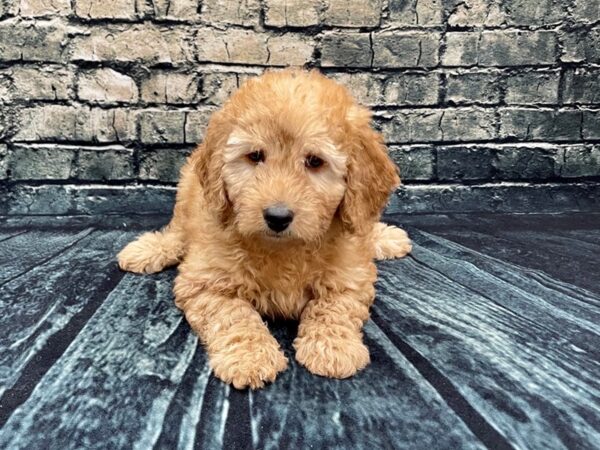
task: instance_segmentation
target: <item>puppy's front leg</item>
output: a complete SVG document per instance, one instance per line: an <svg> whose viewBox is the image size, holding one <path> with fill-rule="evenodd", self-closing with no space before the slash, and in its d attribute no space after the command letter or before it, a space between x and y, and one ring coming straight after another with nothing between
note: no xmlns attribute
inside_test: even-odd
<svg viewBox="0 0 600 450"><path fill-rule="evenodd" d="M276 341L256 310L248 303L242 300L204 291L185 299L178 297L176 288L176 303L183 311L191 327L199 336L204 344L209 355L210 364L214 372L215 376L239 389L249 387L253 389L263 387L265 383L274 381L278 373L286 368L287 360Z"/></svg>
<svg viewBox="0 0 600 450"><path fill-rule="evenodd" d="M362 342L362 326L369 316L368 310L373 297L373 290L372 286L364 292L350 291L339 293L333 293L311 300L305 308L302 314L297 337L293 343L296 350L296 359L311 372L318 375L336 378L347 378L366 366L370 361L368 349Z"/></svg>

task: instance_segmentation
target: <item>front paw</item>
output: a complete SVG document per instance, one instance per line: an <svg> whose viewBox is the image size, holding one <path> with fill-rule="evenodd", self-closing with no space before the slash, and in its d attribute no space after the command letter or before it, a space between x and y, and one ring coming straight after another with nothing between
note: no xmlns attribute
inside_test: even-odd
<svg viewBox="0 0 600 450"><path fill-rule="evenodd" d="M317 375L335 378L347 378L352 376L359 370L363 369L370 361L368 349L363 343L359 334L345 335L341 332L341 336L335 335L326 329L322 331L312 330L295 339L294 344L296 351L296 359L311 372Z"/></svg>
<svg viewBox="0 0 600 450"><path fill-rule="evenodd" d="M278 373L286 369L288 360L279 347L278 343L271 335L256 337L241 337L242 341L237 338L222 341L219 349L210 353L210 364L216 377L238 389L250 388L255 389L261 388L267 383L274 381Z"/></svg>
<svg viewBox="0 0 600 450"><path fill-rule="evenodd" d="M393 226L388 225L381 223L377 223L374 229L374 239L375 259L386 259L401 258L411 253L412 251L412 243L407 233L403 229Z"/></svg>

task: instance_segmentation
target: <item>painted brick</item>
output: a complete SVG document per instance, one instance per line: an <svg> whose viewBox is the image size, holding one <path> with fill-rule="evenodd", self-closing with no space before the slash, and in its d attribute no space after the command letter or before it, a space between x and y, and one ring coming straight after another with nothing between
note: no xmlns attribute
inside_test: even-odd
<svg viewBox="0 0 600 450"><path fill-rule="evenodd" d="M582 135L583 139L588 140L595 140L600 139L600 110L586 110L581 114L583 114Z"/></svg>
<svg viewBox="0 0 600 450"><path fill-rule="evenodd" d="M68 40L66 24L58 19L47 21L22 21L18 19L10 19L0 22L0 61L31 61L62 62L65 58L65 45Z"/></svg>
<svg viewBox="0 0 600 450"><path fill-rule="evenodd" d="M53 180L68 179L71 177L72 167L75 160L76 150L73 148L67 148L55 145L15 145L11 150L8 162L11 180Z"/></svg>
<svg viewBox="0 0 600 450"><path fill-rule="evenodd" d="M596 22L600 20L600 1L596 0L575 0L574 4L572 8L572 15L575 20L579 22L590 23Z"/></svg>
<svg viewBox="0 0 600 450"><path fill-rule="evenodd" d="M119 180L126 180L135 178L134 172L133 151L120 146L107 146L105 147L80 147L78 150L78 161L75 178L82 180L96 181Z"/></svg>
<svg viewBox="0 0 600 450"><path fill-rule="evenodd" d="M389 21L395 24L413 26L434 26L443 24L443 0L389 0L388 8L389 14Z"/></svg>
<svg viewBox="0 0 600 450"><path fill-rule="evenodd" d="M505 13L505 22L511 25L537 27L555 24L559 24L567 15L567 3L563 0L538 0L534 1L528 0L503 0L503 4Z"/></svg>
<svg viewBox="0 0 600 450"><path fill-rule="evenodd" d="M446 88L446 101L452 104L471 104L475 103L492 105L500 103L500 74L496 72L462 72L458 73L450 73L447 75Z"/></svg>
<svg viewBox="0 0 600 450"><path fill-rule="evenodd" d="M0 144L0 180L4 180L7 179L8 175L8 146L5 144Z"/></svg>
<svg viewBox="0 0 600 450"><path fill-rule="evenodd" d="M374 27L379 25L381 17L382 5L382 0L330 0L325 3L324 18L323 23L327 25L350 27Z"/></svg>
<svg viewBox="0 0 600 450"><path fill-rule="evenodd" d="M112 69L107 68L84 72L80 75L78 83L78 98L85 101L104 104L125 103L135 103L138 99L138 89L133 79L125 74L116 71Z"/></svg>
<svg viewBox="0 0 600 450"><path fill-rule="evenodd" d="M343 73L332 75L336 80L347 87L360 104L371 106L384 105L433 105L438 104L440 76L434 73L424 74L419 73L391 74L387 76L383 76L366 73Z"/></svg>
<svg viewBox="0 0 600 450"><path fill-rule="evenodd" d="M201 18L208 22L242 25L250 26L258 24L259 13L260 9L260 4L258 0L202 0L201 5ZM192 3L197 3L197 0L188 0Z"/></svg>
<svg viewBox="0 0 600 450"><path fill-rule="evenodd" d="M582 122L583 112L575 110L566 110L558 111L547 109L509 108L500 109L501 124L500 131L500 137L505 139L553 141L580 140L582 132Z"/></svg>
<svg viewBox="0 0 600 450"><path fill-rule="evenodd" d="M506 93L505 100L507 104L519 104L523 105L530 104L557 104L558 98L560 73L557 71L545 71L543 72L529 72L509 75L506 79Z"/></svg>
<svg viewBox="0 0 600 450"><path fill-rule="evenodd" d="M76 15L82 18L87 19L136 19L136 0L112 0L108 1L104 0L75 0L75 11Z"/></svg>
<svg viewBox="0 0 600 450"><path fill-rule="evenodd" d="M448 32L446 35L446 46L445 51L442 56L441 61L444 66L473 66L478 64L479 58L479 49L481 34L468 32Z"/></svg>
<svg viewBox="0 0 600 450"><path fill-rule="evenodd" d="M320 1L316 0L310 0L299 2L284 0L264 0L265 8L265 25L279 28L286 27L305 27L319 25L319 19Z"/></svg>
<svg viewBox="0 0 600 450"><path fill-rule="evenodd" d="M327 33L323 36L321 44L321 65L324 67L370 67L373 56L369 35L365 33L348 33L334 32L332 33Z"/></svg>
<svg viewBox="0 0 600 450"><path fill-rule="evenodd" d="M204 138L204 134L210 117L215 110L212 108L207 108L200 110L188 111L185 126L185 142L191 144L196 144L201 143Z"/></svg>
<svg viewBox="0 0 600 450"><path fill-rule="evenodd" d="M88 34L76 36L71 42L71 60L76 61L85 61L89 62L104 61L129 62L142 62L148 64L178 64L193 61L193 52L191 40L192 30L182 27L162 27L146 24L125 26L93 27Z"/></svg>
<svg viewBox="0 0 600 450"><path fill-rule="evenodd" d="M505 13L500 0L454 0L445 2L450 4L448 9L450 12L448 18L448 24L454 27L466 27L501 26L505 19Z"/></svg>
<svg viewBox="0 0 600 450"><path fill-rule="evenodd" d="M417 67L427 68L436 66L439 61L438 57L440 40L441 38L440 34L435 32L408 32L387 31L373 34L373 66L377 67L394 68Z"/></svg>
<svg viewBox="0 0 600 450"><path fill-rule="evenodd" d="M552 31L489 31L482 33L481 41L479 49L479 63L484 66L506 66L543 65L554 64L557 58L556 51L557 43L556 34Z"/></svg>
<svg viewBox="0 0 600 450"><path fill-rule="evenodd" d="M416 145L414 146L392 146L389 148L390 156L394 162L398 165L400 171L400 175L403 182L420 181L426 181L434 179L434 152L433 147L424 145Z"/></svg>
<svg viewBox="0 0 600 450"><path fill-rule="evenodd" d="M567 104L577 103L590 104L600 104L600 69L596 68L591 69L581 68L567 70L564 75L565 83L563 98L563 102Z"/></svg>
<svg viewBox="0 0 600 450"><path fill-rule="evenodd" d="M68 15L71 11L71 0L55 0L51 1L45 0L20 0L19 7L20 15L24 17L34 17L64 15Z"/></svg>
<svg viewBox="0 0 600 450"><path fill-rule="evenodd" d="M160 20L189 21L195 20L198 16L198 0L152 0L152 4L153 6L155 19ZM203 2L207 2L207 0L203 0Z"/></svg>
<svg viewBox="0 0 600 450"><path fill-rule="evenodd" d="M596 27L591 29L585 29L574 31L564 32L560 34L560 38L563 49L560 61L568 63L581 63L583 62L595 64L600 63L600 28Z"/></svg>
<svg viewBox="0 0 600 450"><path fill-rule="evenodd" d="M51 65L46 65L41 67L35 66L15 66L10 69L10 74L14 88L12 95L14 99L25 100L66 100L71 98L74 84L74 74L71 69L59 66Z"/></svg>
<svg viewBox="0 0 600 450"><path fill-rule="evenodd" d="M141 97L144 102L151 103L178 104L185 104L198 103L200 96L200 91L202 82L200 77L197 73L189 72L157 72L142 81L141 90Z"/></svg>
<svg viewBox="0 0 600 450"><path fill-rule="evenodd" d="M176 183L179 180L180 170L189 154L193 150L191 149L152 149L144 150L140 157L140 170L139 179L147 181L155 181Z"/></svg>
<svg viewBox="0 0 600 450"><path fill-rule="evenodd" d="M457 142L491 140L496 137L494 112L482 109L464 108L434 110L400 111L384 113L379 113L374 117L388 143L423 142Z"/></svg>
<svg viewBox="0 0 600 450"><path fill-rule="evenodd" d="M181 144L185 142L185 134L184 129L186 118L186 111L171 111L147 110L140 113L140 138L142 143L150 144L165 143L174 143Z"/></svg>
<svg viewBox="0 0 600 450"><path fill-rule="evenodd" d="M574 145L566 148L564 152L564 163L560 175L565 178L582 177L596 177L600 176L600 145Z"/></svg>
<svg viewBox="0 0 600 450"><path fill-rule="evenodd" d="M206 28L199 31L196 38L198 59L202 62L208 61L213 62L267 65L302 65L310 60L314 50L314 44L311 39L303 36L289 33L281 35L272 35L264 33L256 33L250 30L232 29L221 31Z"/></svg>

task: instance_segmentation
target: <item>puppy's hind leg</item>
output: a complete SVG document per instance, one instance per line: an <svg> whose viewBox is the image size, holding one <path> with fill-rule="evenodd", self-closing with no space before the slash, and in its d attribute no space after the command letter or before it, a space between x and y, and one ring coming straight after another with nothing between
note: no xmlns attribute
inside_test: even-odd
<svg viewBox="0 0 600 450"><path fill-rule="evenodd" d="M412 251L412 243L406 232L400 228L379 222L380 223L375 224L372 235L374 246L376 259L391 259L404 257Z"/></svg>
<svg viewBox="0 0 600 450"><path fill-rule="evenodd" d="M148 232L141 235L136 240L129 243L117 256L119 265L122 270L139 273L153 273L162 271L164 268L178 264L184 256L185 249L182 233L167 226L163 230L154 232Z"/></svg>

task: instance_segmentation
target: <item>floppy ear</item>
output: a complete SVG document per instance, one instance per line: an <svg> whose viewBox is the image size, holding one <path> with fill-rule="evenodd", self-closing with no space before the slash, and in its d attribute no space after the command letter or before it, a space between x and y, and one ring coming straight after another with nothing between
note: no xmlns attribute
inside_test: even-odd
<svg viewBox="0 0 600 450"><path fill-rule="evenodd" d="M362 107L352 106L347 115L347 121L349 125L348 142L349 158L347 168L347 187L345 195L340 206L340 217L345 228L354 233L363 234L371 231L374 224L379 218L390 194L400 183L398 169L390 159L382 136L370 127L371 116L369 111Z"/></svg>
<svg viewBox="0 0 600 450"><path fill-rule="evenodd" d="M224 129L217 114L211 118L204 141L195 151L192 156L192 162L195 172L199 179L207 205L210 210L214 211L220 221L226 223L231 214L231 204L228 198L222 175L223 165L222 150L225 144L226 134Z"/></svg>

